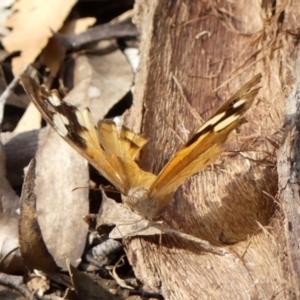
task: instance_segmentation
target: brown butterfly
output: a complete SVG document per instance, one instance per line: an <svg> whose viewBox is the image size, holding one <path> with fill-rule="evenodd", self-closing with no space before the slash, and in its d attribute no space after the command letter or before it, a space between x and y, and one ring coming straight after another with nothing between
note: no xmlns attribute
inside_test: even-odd
<svg viewBox="0 0 300 300"><path fill-rule="evenodd" d="M257 74L219 108L217 112L203 124L200 128L175 155L157 176L141 169L135 161L138 157L140 151L147 141L145 138L132 132L124 126L118 129L112 120L100 120L96 126L89 110L80 111L75 107L61 100L56 90L48 91L44 86L40 86L30 77L24 74L21 78L22 83L27 93L48 123L75 149L125 196L125 203L133 210L142 216L150 220L158 217L172 200L175 192L185 179L198 172L210 164L222 153L224 144L228 139L230 132L246 121L243 115L252 104L260 88L253 88L261 81L261 74Z"/></svg>

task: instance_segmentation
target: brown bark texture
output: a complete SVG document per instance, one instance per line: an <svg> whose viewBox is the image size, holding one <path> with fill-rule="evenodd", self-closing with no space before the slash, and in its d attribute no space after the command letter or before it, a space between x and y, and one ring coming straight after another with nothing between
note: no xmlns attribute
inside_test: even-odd
<svg viewBox="0 0 300 300"><path fill-rule="evenodd" d="M209 253L187 241L169 236L127 239L128 256L138 278L144 283L149 291L160 291L166 299L233 299L290 299L300 297L299 271L299 195L298 186L294 185L296 195L285 193L286 185L281 184L290 177L289 169L280 177L280 191L278 195L278 179L276 163L278 150L282 142L286 100L294 80L296 58L298 54L300 1L248 1L197 1L137 0L135 7L135 21L141 35L141 62L136 77L134 105L126 117L126 124L137 132L143 132L150 140L141 157L141 165L146 170L158 173L191 133L197 130L200 126L218 107L247 81L260 71L263 75L262 88L253 106L246 116L248 122L237 131L225 152L215 164L186 181L178 191L172 203L161 217L172 228L208 241L216 246L224 248L230 253L226 257ZM280 151L282 160L278 166L285 164L284 168L290 168L286 163L286 156L297 150L294 146L298 129L288 130L294 142L288 144L289 149ZM299 183L299 174L293 179Z"/></svg>

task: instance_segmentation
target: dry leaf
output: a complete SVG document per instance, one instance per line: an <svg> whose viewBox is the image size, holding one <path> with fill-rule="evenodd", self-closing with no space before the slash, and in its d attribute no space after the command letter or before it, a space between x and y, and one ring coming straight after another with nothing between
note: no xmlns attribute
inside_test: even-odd
<svg viewBox="0 0 300 300"><path fill-rule="evenodd" d="M41 118L40 114L33 104L31 103L30 103L27 108L25 112L22 117L18 123L18 124L14 130L15 133L21 133L37 129L41 128Z"/></svg>
<svg viewBox="0 0 300 300"><path fill-rule="evenodd" d="M20 213L21 215L19 223L19 233L20 249L25 265L31 270L40 270L46 272L51 272L60 271L49 252L44 242L38 222L37 218L36 203L36 195L34 194L35 180L35 169L36 163L33 159L26 175L22 191Z"/></svg>
<svg viewBox="0 0 300 300"><path fill-rule="evenodd" d="M57 31L60 29L73 6L76 2L76 0L67 0L62 3L60 0L45 1L33 0L21 0L16 2L13 8L16 12L10 17L6 23L6 27L10 27L14 30L1 41L8 52L21 51L21 56L13 58L13 72L15 76L20 75L28 65L35 61L36 57L40 54L42 50L47 44L49 38L53 35L50 29Z"/></svg>
<svg viewBox="0 0 300 300"><path fill-rule="evenodd" d="M73 265L77 266L79 262L85 247L88 230L88 226L82 219L84 215L88 214L89 208L88 191L89 181L89 175L86 161L59 137L53 130L49 130L47 134L40 140L40 146L36 155L37 164L36 193L38 201L37 206L39 222L45 243L59 266L65 268L65 259L68 258ZM78 187L82 187L74 191L73 190Z"/></svg>
<svg viewBox="0 0 300 300"><path fill-rule="evenodd" d="M132 70L125 56L115 43L106 41L101 41L101 50L98 50L96 54L82 55L77 57L75 61L74 76L74 87L64 99L66 101L71 103L76 106L89 107L93 115L95 120L102 119L113 106L129 92L133 82L133 75Z"/></svg>

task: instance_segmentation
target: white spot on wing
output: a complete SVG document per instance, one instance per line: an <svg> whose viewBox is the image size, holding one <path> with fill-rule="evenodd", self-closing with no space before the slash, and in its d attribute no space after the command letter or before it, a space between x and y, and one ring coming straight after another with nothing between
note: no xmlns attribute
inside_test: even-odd
<svg viewBox="0 0 300 300"><path fill-rule="evenodd" d="M243 105L246 101L245 99L242 99L238 100L238 101L234 103L233 108L236 108Z"/></svg>
<svg viewBox="0 0 300 300"><path fill-rule="evenodd" d="M51 105L55 106L56 107L57 107L61 105L61 101L60 99L56 93L52 92L48 99Z"/></svg>
<svg viewBox="0 0 300 300"><path fill-rule="evenodd" d="M240 116L239 114L235 115L231 115L231 116L227 118L216 126L214 127L214 131L217 132L222 130L237 120Z"/></svg>
<svg viewBox="0 0 300 300"><path fill-rule="evenodd" d="M216 124L219 120L225 116L226 112L222 112L224 113L221 113L215 116L211 119L206 122L197 132L199 132L203 130L209 126Z"/></svg>
<svg viewBox="0 0 300 300"><path fill-rule="evenodd" d="M65 116L61 114L56 113L58 114L56 115L59 115L61 117L62 121L65 125L69 125L70 124L69 119Z"/></svg>
<svg viewBox="0 0 300 300"><path fill-rule="evenodd" d="M78 123L83 127L86 127L85 122L85 121L81 112L77 110L75 111L77 112L75 112Z"/></svg>
<svg viewBox="0 0 300 300"><path fill-rule="evenodd" d="M88 109L84 109L83 113L82 114L84 120L85 126L88 130L93 130L95 126L95 123L93 118L89 110Z"/></svg>
<svg viewBox="0 0 300 300"><path fill-rule="evenodd" d="M64 122L64 118L67 119L63 116L58 114L54 114L53 117L53 122L55 126L58 133L63 137L67 136L68 132L68 131L65 125L67 124L69 124Z"/></svg>

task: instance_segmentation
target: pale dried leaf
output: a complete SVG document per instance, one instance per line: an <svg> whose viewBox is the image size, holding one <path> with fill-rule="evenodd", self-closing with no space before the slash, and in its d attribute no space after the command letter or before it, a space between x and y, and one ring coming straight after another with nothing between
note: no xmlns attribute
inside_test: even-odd
<svg viewBox="0 0 300 300"><path fill-rule="evenodd" d="M59 266L65 268L65 259L68 258L77 267L85 247L88 230L88 226L82 219L84 215L88 214L89 208L88 192L89 178L87 162L64 141L53 130L49 130L47 134L40 141L40 146L36 155L37 163L37 172L36 187L38 218L45 243ZM74 189L79 187L83 187L75 190Z"/></svg>
<svg viewBox="0 0 300 300"><path fill-rule="evenodd" d="M78 1L74 0L67 0L62 3L60 0L47 1L31 0L21 0L16 2L13 8L17 11L10 17L6 23L6 27L10 27L14 30L1 41L8 52L21 51L21 56L14 58L12 62L13 66L13 72L15 76L20 75L30 63L34 62L36 58L41 52L48 42L48 40L52 35L51 29L58 32L73 6Z"/></svg>
<svg viewBox="0 0 300 300"><path fill-rule="evenodd" d="M21 119L19 120L18 124L14 130L15 133L20 133L29 131L42 128L41 127L41 123L42 119L40 113L32 103L30 103L27 108Z"/></svg>
<svg viewBox="0 0 300 300"><path fill-rule="evenodd" d="M74 87L64 99L76 106L81 105L84 107L89 107L93 115L95 120L102 119L113 106L129 92L133 81L133 75L132 70L126 58L116 44L108 41L102 41L100 44L102 49L93 54L79 56L75 59L74 80Z"/></svg>

